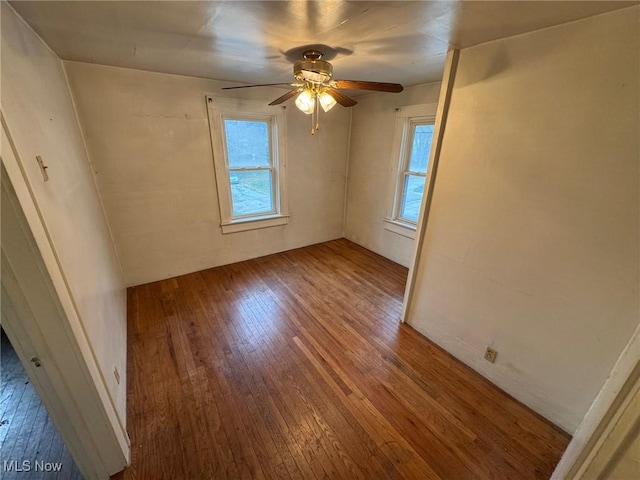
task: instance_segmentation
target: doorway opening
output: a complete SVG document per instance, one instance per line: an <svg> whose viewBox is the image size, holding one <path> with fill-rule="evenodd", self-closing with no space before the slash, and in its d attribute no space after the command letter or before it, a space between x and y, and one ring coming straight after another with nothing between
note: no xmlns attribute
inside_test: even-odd
<svg viewBox="0 0 640 480"><path fill-rule="evenodd" d="M35 478L63 480L75 480L83 478L69 451L59 434L39 396L35 390L19 358L4 330L0 328L1 343L0 344L1 383L0 404L0 450L1 454L0 477L6 480L14 479Z"/></svg>

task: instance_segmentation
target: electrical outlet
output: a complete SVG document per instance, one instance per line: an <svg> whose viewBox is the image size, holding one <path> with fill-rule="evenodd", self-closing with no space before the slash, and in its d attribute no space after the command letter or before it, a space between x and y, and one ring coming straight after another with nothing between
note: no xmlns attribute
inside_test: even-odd
<svg viewBox="0 0 640 480"><path fill-rule="evenodd" d="M120 375L118 370L115 366L113 371L117 384L120 384Z"/></svg>
<svg viewBox="0 0 640 480"><path fill-rule="evenodd" d="M498 352L490 347L487 347L484 356L484 358L488 361L492 363L495 363Z"/></svg>

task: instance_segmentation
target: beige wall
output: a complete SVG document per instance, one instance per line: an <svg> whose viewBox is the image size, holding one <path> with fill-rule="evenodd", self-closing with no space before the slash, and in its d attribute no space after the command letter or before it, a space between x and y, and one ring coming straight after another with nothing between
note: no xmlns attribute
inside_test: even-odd
<svg viewBox="0 0 640 480"><path fill-rule="evenodd" d="M571 433L585 414L638 323L639 208L639 13L637 7L462 50L444 139L430 218L408 319L410 324L505 390ZM494 365L483 360L483 350L490 344L500 353Z"/></svg>
<svg viewBox="0 0 640 480"><path fill-rule="evenodd" d="M394 261L408 267L413 253L414 240L385 229L383 221L387 208L387 191L389 182L396 115L396 108L405 106L434 103L438 101L440 83L433 83L408 88L399 94L375 94L358 98L358 105L353 107L349 158L348 195L344 237Z"/></svg>
<svg viewBox="0 0 640 480"><path fill-rule="evenodd" d="M115 239L127 285L135 285L342 237L346 163L349 128L349 110L339 107L320 117L321 129L315 136L310 136L310 119L291 104L287 104L287 182L291 217L288 225L223 235L219 226L220 220L205 99L205 94L235 96L267 102L283 94L283 89L263 88L226 92L219 90L225 83L211 80L66 61L67 71L107 214Z"/></svg>
<svg viewBox="0 0 640 480"><path fill-rule="evenodd" d="M1 56L2 109L36 203L65 277L68 289L88 337L109 392L124 425L126 415L126 294L120 270L99 196L89 164L62 63L6 3L2 1ZM45 183L35 159L39 154L48 166L49 181ZM114 366L119 370L121 381L118 385L113 374ZM24 178L11 178L13 183L24 182Z"/></svg>

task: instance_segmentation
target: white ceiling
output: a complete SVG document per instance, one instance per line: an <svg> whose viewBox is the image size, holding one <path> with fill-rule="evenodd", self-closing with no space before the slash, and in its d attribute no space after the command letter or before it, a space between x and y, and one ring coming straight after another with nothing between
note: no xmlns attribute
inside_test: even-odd
<svg viewBox="0 0 640 480"><path fill-rule="evenodd" d="M322 44L333 47L334 78L398 82L407 86L439 80L449 42L463 48L495 39L526 32L633 5L638 2L596 1L319 1L290 0L292 1L225 1L221 2L171 1L15 1L10 3L60 57L64 59L247 83L289 82L292 76L291 52L302 45Z"/></svg>

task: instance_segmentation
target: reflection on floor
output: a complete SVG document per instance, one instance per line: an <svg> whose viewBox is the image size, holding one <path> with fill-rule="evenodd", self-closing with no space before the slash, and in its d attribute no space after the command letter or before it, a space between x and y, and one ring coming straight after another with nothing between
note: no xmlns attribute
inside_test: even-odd
<svg viewBox="0 0 640 480"><path fill-rule="evenodd" d="M4 480L16 479L43 480L74 480L83 478L58 433L41 401L30 382L28 377L14 350L3 330L1 337L0 445L0 477Z"/></svg>
<svg viewBox="0 0 640 480"><path fill-rule="evenodd" d="M345 239L341 239L131 288L128 292L128 424L132 447L131 466L113 480L279 478L320 479L547 480L571 438L399 320L408 270Z"/></svg>

